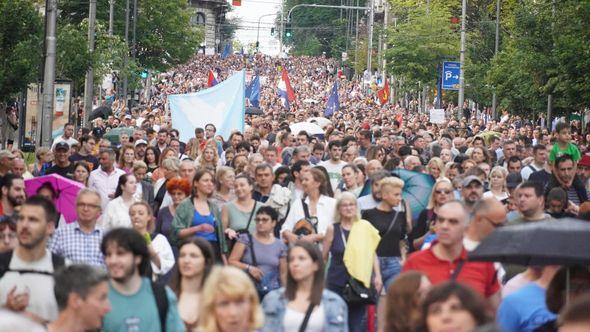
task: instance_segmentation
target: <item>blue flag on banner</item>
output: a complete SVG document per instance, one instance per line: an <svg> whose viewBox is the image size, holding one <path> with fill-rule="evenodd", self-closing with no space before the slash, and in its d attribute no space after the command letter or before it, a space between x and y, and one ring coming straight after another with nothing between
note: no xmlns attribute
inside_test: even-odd
<svg viewBox="0 0 590 332"><path fill-rule="evenodd" d="M257 107L259 107L260 87L260 82L259 77L258 75L254 77L250 83L246 88L246 98L248 98L252 106Z"/></svg>
<svg viewBox="0 0 590 332"><path fill-rule="evenodd" d="M194 93L186 94L170 95L168 99L171 111L172 127L179 130L181 141L188 142L194 135L194 130L196 127L205 128L206 123L212 123L218 128L217 132L227 140L232 131L237 130L243 132L244 128L245 96L245 71L242 70L211 88Z"/></svg>
<svg viewBox="0 0 590 332"><path fill-rule="evenodd" d="M329 97L327 104L327 106L324 112L324 116L328 117L332 115L339 110L339 106L338 87L338 82L337 80L334 84Z"/></svg>
<svg viewBox="0 0 590 332"><path fill-rule="evenodd" d="M223 52L221 56L222 59L226 59L227 57L231 55L232 51L231 47L231 43L229 43L225 45Z"/></svg>

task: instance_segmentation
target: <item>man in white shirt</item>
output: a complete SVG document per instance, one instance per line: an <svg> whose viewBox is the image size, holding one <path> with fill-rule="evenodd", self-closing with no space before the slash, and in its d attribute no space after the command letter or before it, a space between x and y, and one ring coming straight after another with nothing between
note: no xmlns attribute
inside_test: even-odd
<svg viewBox="0 0 590 332"><path fill-rule="evenodd" d="M61 142L66 142L70 147L71 148L73 144L78 144L78 141L72 137L74 132L74 125L70 123L66 123L64 126L64 131L63 135L56 138L53 142L51 149L54 150L54 149L56 145L57 144Z"/></svg>
<svg viewBox="0 0 590 332"><path fill-rule="evenodd" d="M110 149L102 149L99 154L99 159L100 167L90 173L88 184L88 188L96 190L101 196L101 200L102 210L104 211L109 201L113 198L119 181L119 177L125 173L123 170L115 168L114 165L116 157L114 150Z"/></svg>
<svg viewBox="0 0 590 332"><path fill-rule="evenodd" d="M547 148L543 144L538 144L533 147L533 161L528 165L522 168L521 173L522 178L524 181L528 181L530 175L534 172L539 171L543 169L547 166L548 154Z"/></svg>
<svg viewBox="0 0 590 332"><path fill-rule="evenodd" d="M347 163L341 160L342 150L341 141L332 141L328 143L328 148L330 155L330 159L325 161L321 162L317 165L325 167L328 173L330 182L334 191L336 191L338 185L342 178L342 169Z"/></svg>

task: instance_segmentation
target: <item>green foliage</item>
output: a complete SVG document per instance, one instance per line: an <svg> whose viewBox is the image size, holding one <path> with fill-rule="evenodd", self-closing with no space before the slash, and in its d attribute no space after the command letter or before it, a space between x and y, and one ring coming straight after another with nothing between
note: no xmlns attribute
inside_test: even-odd
<svg viewBox="0 0 590 332"><path fill-rule="evenodd" d="M407 9L408 16L395 28L391 27L387 31L389 48L386 53L386 57L388 65L388 71L402 78L410 84L420 83L434 86L438 75L437 69L442 60L450 58L455 58L459 51L459 36L450 24L451 12L449 8L441 4L432 2L427 13L425 5Z"/></svg>
<svg viewBox="0 0 590 332"><path fill-rule="evenodd" d="M84 79L88 66L91 65L92 61L87 44L87 25L83 24L74 25L69 23L63 24L58 23L57 36L56 61L56 79L72 79L74 86L74 91L80 91L84 83Z"/></svg>
<svg viewBox="0 0 590 332"><path fill-rule="evenodd" d="M30 0L0 0L0 101L7 101L16 93L24 91L28 83L38 81L42 56L43 34L43 22L41 17L34 7Z"/></svg>

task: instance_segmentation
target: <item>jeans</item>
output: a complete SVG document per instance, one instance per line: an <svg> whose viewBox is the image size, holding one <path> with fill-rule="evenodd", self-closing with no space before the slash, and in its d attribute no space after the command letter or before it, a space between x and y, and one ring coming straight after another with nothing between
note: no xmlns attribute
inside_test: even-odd
<svg viewBox="0 0 590 332"><path fill-rule="evenodd" d="M387 291L390 285L394 280L396 276L400 273L402 269L401 262L401 258L399 257L389 256L391 257L378 257L379 261L384 290Z"/></svg>

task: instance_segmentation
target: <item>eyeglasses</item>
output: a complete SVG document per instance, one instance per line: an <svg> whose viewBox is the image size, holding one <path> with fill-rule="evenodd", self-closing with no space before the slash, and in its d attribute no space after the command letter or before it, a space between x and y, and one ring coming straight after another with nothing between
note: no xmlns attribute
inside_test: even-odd
<svg viewBox="0 0 590 332"><path fill-rule="evenodd" d="M77 207L84 209L96 209L100 208L100 205L95 204L79 203L78 202Z"/></svg>
<svg viewBox="0 0 590 332"><path fill-rule="evenodd" d="M270 218L261 218L257 217L256 219L255 217L255 222L258 223L265 223L270 222L273 220Z"/></svg>
<svg viewBox="0 0 590 332"><path fill-rule="evenodd" d="M502 220L501 222L497 223L493 221L489 218L484 216L481 217L486 220L493 228L499 228L504 226L506 222L506 220Z"/></svg>

